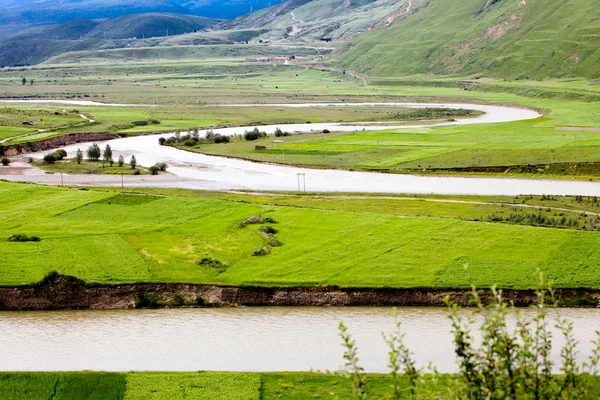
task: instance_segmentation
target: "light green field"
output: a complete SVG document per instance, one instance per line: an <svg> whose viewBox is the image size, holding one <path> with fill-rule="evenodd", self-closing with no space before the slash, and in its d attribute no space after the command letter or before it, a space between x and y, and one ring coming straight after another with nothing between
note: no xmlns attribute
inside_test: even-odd
<svg viewBox="0 0 600 400"><path fill-rule="evenodd" d="M405 207L391 198L378 212L369 212L379 204L362 199L350 206L325 206L308 202L306 207L261 204L250 196L228 200L219 195L158 196L125 195L93 190L87 191L1 183L0 194L5 199L0 206L0 237L8 238L15 233L41 237L38 243L19 243L0 241L0 251L3 255L0 284L13 285L36 282L52 271L75 276L89 282L113 283L130 282L178 282L244 285L284 286L334 285L349 287L425 287L462 288L468 285L467 273L462 269L467 263L477 286L489 286L496 283L504 287L527 288L535 285L535 270L540 267L558 287L598 287L598 248L594 245L600 238L600 232L476 222L493 212L492 208L477 209L476 204L467 204L460 212L455 203L443 212L444 203L427 203L422 207ZM273 218L277 223L272 225L278 232L273 236L284 245L272 248L267 256L252 256L253 251L268 244L269 238L260 234L257 224L239 228L239 222L256 215ZM218 260L226 265L224 269L198 263L204 258ZM472 221L457 218L459 212ZM353 200L340 199L340 203Z"/></svg>

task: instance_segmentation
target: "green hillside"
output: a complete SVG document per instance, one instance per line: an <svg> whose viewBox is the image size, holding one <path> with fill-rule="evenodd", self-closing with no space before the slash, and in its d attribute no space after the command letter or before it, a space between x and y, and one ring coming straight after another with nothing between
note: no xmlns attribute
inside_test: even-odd
<svg viewBox="0 0 600 400"><path fill-rule="evenodd" d="M514 78L537 78L577 76L600 77L600 6L593 0L413 0L407 14L358 37L338 51L337 60L344 67L375 76L394 76L431 73L438 74L473 74Z"/></svg>

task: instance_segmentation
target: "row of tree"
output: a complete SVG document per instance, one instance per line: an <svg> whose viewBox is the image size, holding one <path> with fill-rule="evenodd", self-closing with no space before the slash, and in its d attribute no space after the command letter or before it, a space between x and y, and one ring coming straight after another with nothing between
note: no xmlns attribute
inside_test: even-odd
<svg viewBox="0 0 600 400"><path fill-rule="evenodd" d="M97 161L101 159L104 167L107 164L112 167L114 164L113 153L110 145L106 144L104 151L101 151L100 147L95 143L88 148L86 152L87 156L90 161ZM75 159L79 165L83 160L83 152L78 148ZM132 169L135 169L137 165L137 161L134 155L132 155L129 164ZM122 155L120 155L117 162L118 166L121 167L126 163Z"/></svg>

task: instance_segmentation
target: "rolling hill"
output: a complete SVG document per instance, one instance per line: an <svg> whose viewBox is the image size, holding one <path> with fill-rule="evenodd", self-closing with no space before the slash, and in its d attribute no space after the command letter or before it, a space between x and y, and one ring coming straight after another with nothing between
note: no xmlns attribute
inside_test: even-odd
<svg viewBox="0 0 600 400"><path fill-rule="evenodd" d="M73 20L63 24L32 28L13 36L11 40L0 44L0 65L7 66L36 64L56 55L71 51L93 50L131 47L131 42L119 40L137 38L165 37L169 35L179 35L204 29L211 26L220 21L212 19L190 15L148 13L122 16L101 21L95 20ZM135 43L136 47L142 43Z"/></svg>
<svg viewBox="0 0 600 400"><path fill-rule="evenodd" d="M537 78L580 76L594 78L600 78L600 9L596 0L410 0L403 12L389 17L369 32L357 37L338 51L336 61L340 66L374 76L403 76L417 74L441 74L489 76L511 78Z"/></svg>

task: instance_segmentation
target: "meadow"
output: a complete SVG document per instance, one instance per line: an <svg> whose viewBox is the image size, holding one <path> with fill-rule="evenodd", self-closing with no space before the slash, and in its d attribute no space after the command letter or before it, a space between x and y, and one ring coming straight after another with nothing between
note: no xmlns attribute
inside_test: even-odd
<svg viewBox="0 0 600 400"><path fill-rule="evenodd" d="M121 194L113 190L87 190L0 183L0 239L0 251L3 255L0 285L18 285L38 282L51 271L78 277L89 283L179 282L228 285L299 286L328 285L346 287L418 287L463 288L469 285L466 264L474 282L483 287L495 284L509 288L535 287L537 269L541 268L557 287L598 287L597 269L599 232L595 230L596 216L582 214L585 209L596 209L597 204L590 200L577 209L577 202L572 203L573 211L561 211L557 201L535 200L545 206L532 212L557 218L561 215L579 221L573 226L534 226L503 223L488 217L498 213L523 213L528 210L516 208L519 200L505 198L503 203L483 204L473 201L460 204L454 201L440 202L394 198L371 199L365 198L313 199L196 192L171 191L159 196L160 190ZM38 236L39 242L14 242L5 240L14 235ZM274 221L256 225L243 225L244 220L258 215ZM583 229L587 219L592 229Z"/></svg>
<svg viewBox="0 0 600 400"><path fill-rule="evenodd" d="M274 143L270 140L250 143L233 143L227 146L203 145L193 150L210 154L219 154L261 161L278 162L321 168L336 168L407 173L478 173L595 179L600 175L600 116L596 103L600 97L599 81L578 78L538 81L473 79L469 77L439 77L419 76L399 78L372 77L361 79L315 65L273 65L266 63L251 63L234 57L215 59L184 59L180 62L144 60L96 63L83 60L79 63L55 64L50 63L28 68L7 69L0 72L0 89L11 97L62 98L133 104L155 104L159 107L124 107L120 108L78 107L96 122L37 133L10 125L0 127L0 135L6 138L16 136L9 144L21 143L73 132L110 132L116 135L132 135L200 128L307 122L370 121L385 117L390 110L357 108L351 109L285 109L261 106L267 103L392 101L465 102L511 104L533 108L545 114L537 120L499 124L350 133L342 135L289 137L282 143ZM214 106L233 103L256 104L257 108L241 109ZM33 107L40 112L54 112L65 107ZM36 80L34 85L20 85L21 76ZM255 151L254 145L268 145L268 152Z"/></svg>

